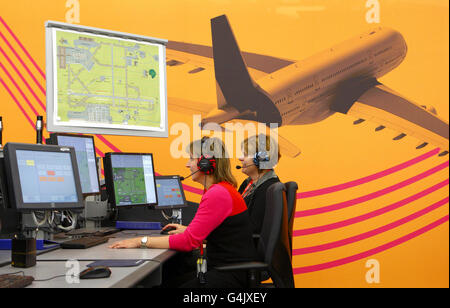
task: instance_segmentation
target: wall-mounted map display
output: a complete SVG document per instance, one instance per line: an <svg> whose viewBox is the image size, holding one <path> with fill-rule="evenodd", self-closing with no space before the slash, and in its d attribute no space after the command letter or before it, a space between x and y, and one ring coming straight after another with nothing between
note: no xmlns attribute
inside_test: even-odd
<svg viewBox="0 0 450 308"><path fill-rule="evenodd" d="M77 26L47 22L47 77L47 109L47 122L49 131L147 136L167 137L167 112L165 54L165 45L166 41L127 34Z"/></svg>

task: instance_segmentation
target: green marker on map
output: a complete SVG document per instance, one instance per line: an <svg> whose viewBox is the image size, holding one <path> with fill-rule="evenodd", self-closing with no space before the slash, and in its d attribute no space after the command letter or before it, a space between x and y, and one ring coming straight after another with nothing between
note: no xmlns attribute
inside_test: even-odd
<svg viewBox="0 0 450 308"><path fill-rule="evenodd" d="M154 77L155 79L156 73L156 71L152 69L148 71L150 72L149 73L153 80Z"/></svg>

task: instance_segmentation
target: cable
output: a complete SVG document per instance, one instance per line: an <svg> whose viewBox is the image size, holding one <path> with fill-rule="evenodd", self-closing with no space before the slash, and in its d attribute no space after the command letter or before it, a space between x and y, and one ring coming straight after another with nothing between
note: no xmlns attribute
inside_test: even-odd
<svg viewBox="0 0 450 308"><path fill-rule="evenodd" d="M23 271L20 271L11 273L0 274L3 275L13 275L21 273L24 277L25 276L25 272Z"/></svg>
<svg viewBox="0 0 450 308"><path fill-rule="evenodd" d="M173 217L173 213L172 212L172 216L168 216L164 211L165 210L161 210L161 213L164 218L169 221Z"/></svg>
<svg viewBox="0 0 450 308"><path fill-rule="evenodd" d="M36 279L32 280L35 282L42 282L47 281L61 277L66 277L67 275L65 274L63 275L59 275L44 279ZM25 277L25 272L23 271L19 271L17 272L2 274L0 276L5 275L15 275L21 273L23 277L24 275ZM69 277L76 278L74 277L79 277L79 275L72 275Z"/></svg>
<svg viewBox="0 0 450 308"><path fill-rule="evenodd" d="M70 231L74 229L75 229L77 222L77 214L70 212L72 211L67 211L68 214L71 214L66 216L69 221L70 222L72 223L71 226L67 227L63 227L62 225L57 225L58 228L64 231ZM63 212L61 214L61 224L64 218L63 216L65 216ZM71 215L73 216L70 216Z"/></svg>
<svg viewBox="0 0 450 308"><path fill-rule="evenodd" d="M65 277L68 275L63 274L65 275L59 275L55 276L45 279L35 279L34 282L40 282L47 281L57 278L61 277ZM72 277L78 277L80 276L74 275L69 276Z"/></svg>
<svg viewBox="0 0 450 308"><path fill-rule="evenodd" d="M36 216L35 212L34 210L31 214L33 220L37 227L39 227L43 225L47 222L48 217L48 213L46 212L44 212L44 219L42 221L38 222Z"/></svg>
<svg viewBox="0 0 450 308"><path fill-rule="evenodd" d="M47 217L47 222L49 225L50 227L53 223L55 215L54 211L51 211L51 215L49 215L48 219ZM51 217L51 221L50 219Z"/></svg>

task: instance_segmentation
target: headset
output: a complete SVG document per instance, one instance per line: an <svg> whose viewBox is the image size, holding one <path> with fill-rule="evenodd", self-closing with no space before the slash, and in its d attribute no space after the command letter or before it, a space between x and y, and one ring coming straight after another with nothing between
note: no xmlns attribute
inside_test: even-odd
<svg viewBox="0 0 450 308"><path fill-rule="evenodd" d="M216 166L216 158L215 160L214 156L208 155L203 155L198 159L197 166L199 170L199 171L207 175L210 175L214 173Z"/></svg>
<svg viewBox="0 0 450 308"><path fill-rule="evenodd" d="M256 152L254 156L253 161L254 165L259 169L260 168L260 164L261 162L265 162L270 161L270 159L269 155L266 151L262 151L260 152Z"/></svg>
<svg viewBox="0 0 450 308"><path fill-rule="evenodd" d="M259 169L266 169L264 168L260 168L260 163L262 162L266 162L270 161L270 157L268 153L266 151L256 152L253 158L253 164L245 166L246 167L255 166ZM236 169L241 169L244 167L240 166L236 166Z"/></svg>
<svg viewBox="0 0 450 308"><path fill-rule="evenodd" d="M213 174L216 168L216 160L214 156L209 154L202 154L200 158L198 159L197 164L199 171L207 175L209 175ZM203 148L203 144L210 138L204 137L201 140L202 150Z"/></svg>

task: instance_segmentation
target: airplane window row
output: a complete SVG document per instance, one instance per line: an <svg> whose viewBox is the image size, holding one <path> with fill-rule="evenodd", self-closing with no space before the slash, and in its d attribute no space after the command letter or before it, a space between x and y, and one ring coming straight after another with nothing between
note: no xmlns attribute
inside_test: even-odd
<svg viewBox="0 0 450 308"><path fill-rule="evenodd" d="M283 113L282 116L285 116L295 111L302 112L305 108L302 106L298 106L288 111Z"/></svg>
<svg viewBox="0 0 450 308"><path fill-rule="evenodd" d="M304 91L309 89L313 87L313 84L312 83L303 88L295 92L295 95L297 95Z"/></svg>
<svg viewBox="0 0 450 308"><path fill-rule="evenodd" d="M383 53L384 53L390 50L391 48L392 50L392 46L388 47L380 51L375 53L374 56L376 57Z"/></svg>
<svg viewBox="0 0 450 308"><path fill-rule="evenodd" d="M308 100L307 103L310 103L316 100L330 95L334 93L333 92L329 90L324 92L323 93Z"/></svg>
<svg viewBox="0 0 450 308"><path fill-rule="evenodd" d="M403 56L400 54L391 59L385 62L386 65L391 63L397 60Z"/></svg>
<svg viewBox="0 0 450 308"><path fill-rule="evenodd" d="M275 104L278 104L283 101L286 101L286 97L284 97L280 99L275 102Z"/></svg>
<svg viewBox="0 0 450 308"><path fill-rule="evenodd" d="M363 58L365 59L362 59L334 73L329 75L321 80L324 82L336 76L353 68L367 61L367 58Z"/></svg>

